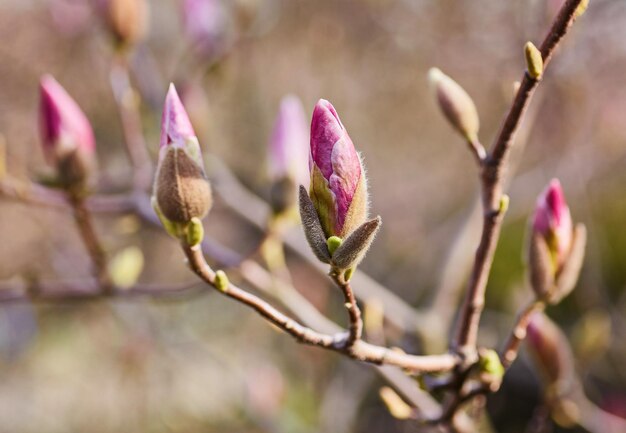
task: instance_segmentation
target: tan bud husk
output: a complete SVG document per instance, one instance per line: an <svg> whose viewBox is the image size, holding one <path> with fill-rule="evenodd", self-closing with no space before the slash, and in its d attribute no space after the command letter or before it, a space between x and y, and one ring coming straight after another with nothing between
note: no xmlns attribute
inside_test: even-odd
<svg viewBox="0 0 626 433"><path fill-rule="evenodd" d="M545 240L541 234L537 233L532 233L530 239L528 251L529 251L528 261L530 281L531 287L535 293L536 297L541 300L547 301L553 292L555 277L555 269L549 248Z"/></svg>
<svg viewBox="0 0 626 433"><path fill-rule="evenodd" d="M104 0L105 6L106 22L117 43L121 45L132 45L144 38L148 29L148 5L146 0Z"/></svg>
<svg viewBox="0 0 626 433"><path fill-rule="evenodd" d="M432 88L434 89L438 103L444 115L455 129L460 132L467 141L471 143L478 142L478 135L480 124L478 113L475 105L472 99L466 91L457 83L437 68L432 68L429 72L429 80Z"/></svg>
<svg viewBox="0 0 626 433"><path fill-rule="evenodd" d="M275 215L276 214L281 214L293 207L296 203L296 196L297 187L293 180L288 176L287 176L275 181L272 185L270 192L270 204Z"/></svg>
<svg viewBox="0 0 626 433"><path fill-rule="evenodd" d="M537 48L532 42L526 42L524 49L527 66L527 70L530 77L536 80L540 78L543 73L543 58L541 52Z"/></svg>
<svg viewBox="0 0 626 433"><path fill-rule="evenodd" d="M316 210L314 205L309 196L304 186L300 186L299 195L299 205L302 224L306 239L313 252L318 259L324 263L330 263L331 258L328 249L325 235Z"/></svg>
<svg viewBox="0 0 626 433"><path fill-rule="evenodd" d="M331 261L331 265L336 268L341 270L345 270L353 268L359 264L364 257L372 243L382 223L380 216L364 223L350 234L338 247L332 255Z"/></svg>
<svg viewBox="0 0 626 433"><path fill-rule="evenodd" d="M586 244L586 227L582 224L577 224L574 229L571 249L568 256L556 278L555 289L554 295L550 297L550 302L553 304L560 302L563 298L570 294L577 282L583 264Z"/></svg>
<svg viewBox="0 0 626 433"><path fill-rule="evenodd" d="M171 147L159 165L155 186L157 203L162 214L171 222L188 223L195 217L201 219L208 213L212 204L212 194L210 184L206 178L203 170L184 150Z"/></svg>

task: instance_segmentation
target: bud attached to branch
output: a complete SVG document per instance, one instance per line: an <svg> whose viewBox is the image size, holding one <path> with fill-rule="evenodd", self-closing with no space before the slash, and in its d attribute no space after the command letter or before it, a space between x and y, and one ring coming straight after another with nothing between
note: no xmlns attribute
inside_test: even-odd
<svg viewBox="0 0 626 433"><path fill-rule="evenodd" d="M547 391L553 395L561 395L569 390L573 383L574 379L574 373L573 356L566 337L556 324L551 321L543 312L538 312L533 314L528 326L527 331L526 345L529 349L547 387Z"/></svg>
<svg viewBox="0 0 626 433"><path fill-rule="evenodd" d="M332 105L327 100L320 100L314 110L311 128L311 151L309 163L311 180L309 196L303 186L300 190L300 212L306 237L317 258L339 270L345 271L354 268L364 256L381 224L380 217L366 222L368 207L367 187L363 166L351 140Z"/></svg>
<svg viewBox="0 0 626 433"><path fill-rule="evenodd" d="M281 213L295 205L297 196L297 185L307 184L309 180L309 172L307 168L309 133L307 129L305 114L300 101L296 96L290 95L282 99L270 141L268 160L269 175L272 181L271 203L275 213Z"/></svg>
<svg viewBox="0 0 626 433"><path fill-rule="evenodd" d="M579 224L573 227L570 213L559 181L554 178L539 197L533 218L529 249L529 264L531 284L538 298L553 304L557 303L571 292L575 285L582 266L586 241L586 230L583 224Z"/></svg>
<svg viewBox="0 0 626 433"><path fill-rule="evenodd" d="M543 72L543 58L541 52L537 48L532 42L527 42L524 48L525 56L527 67L527 71L530 77L536 80L542 76Z"/></svg>
<svg viewBox="0 0 626 433"><path fill-rule="evenodd" d="M164 225L170 234L176 233L178 238L185 234L190 242L199 243L198 236L200 229L196 227L200 220L206 216L212 204L212 195L210 185L206 177L199 144L186 112L173 85L170 86L165 103L162 120L161 141L153 194L155 198L153 202L157 208L157 213L161 219L167 221Z"/></svg>
<svg viewBox="0 0 626 433"><path fill-rule="evenodd" d="M470 143L477 143L480 124L478 113L475 105L472 99L466 91L457 83L437 68L431 68L428 74L430 85L434 92L439 106L444 115L455 129Z"/></svg>
<svg viewBox="0 0 626 433"><path fill-rule="evenodd" d="M44 76L40 82L40 100L39 119L41 140L46 161L57 170L58 179L63 187L79 192L85 187L90 175L94 170L96 165L95 152L95 141L92 128L85 115L77 104L59 83L52 76Z"/></svg>
<svg viewBox="0 0 626 433"><path fill-rule="evenodd" d="M138 42L144 38L148 29L148 5L146 0L99 0L99 9L109 30L118 46L129 46Z"/></svg>

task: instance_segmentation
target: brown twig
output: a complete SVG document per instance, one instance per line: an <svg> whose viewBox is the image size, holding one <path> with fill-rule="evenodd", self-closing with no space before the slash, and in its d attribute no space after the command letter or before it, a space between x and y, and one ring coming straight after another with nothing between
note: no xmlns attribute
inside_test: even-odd
<svg viewBox="0 0 626 433"><path fill-rule="evenodd" d="M505 369L506 368L510 367L517 357L519 350L521 344L526 337L527 329L533 314L544 309L546 305L541 301L533 300L523 307L518 314L513 328L505 343L500 355L501 362Z"/></svg>
<svg viewBox="0 0 626 433"><path fill-rule="evenodd" d="M122 289L116 288L106 293L102 292L98 283L94 281L84 282L35 282L27 284L18 284L0 283L0 303L26 303L57 304L91 302L103 299L128 299L142 297L149 297L153 299L185 299L189 296L206 292L206 288L196 282L167 285L159 284L137 284L129 288Z"/></svg>
<svg viewBox="0 0 626 433"><path fill-rule="evenodd" d="M508 164L508 158L514 137L539 81L525 73L515 98L498 135L495 140L492 150L481 167L481 189L484 215L482 232L466 294L457 322L452 346L459 354L475 356L478 328L481 314L484 307L485 291L490 270L501 227L503 212L503 174ZM561 9L541 47L545 70L556 48L573 22L576 10L583 0L567 0Z"/></svg>
<svg viewBox="0 0 626 433"><path fill-rule="evenodd" d="M309 328L282 313L262 299L245 291L231 283L219 290L216 280L216 274L205 261L200 245L191 247L183 243L182 247L191 270L207 283L216 288L223 294L253 309L267 320L302 343L320 347L338 352L357 360L377 365L395 365L414 372L437 372L448 371L455 367L458 361L457 357L451 354L424 356L412 355L367 343L359 339L351 346L347 346L345 342L348 337L344 331L333 335L320 333Z"/></svg>
<svg viewBox="0 0 626 433"><path fill-rule="evenodd" d="M119 53L113 58L110 74L110 82L117 106L122 126L126 147L133 170L134 175L133 184L135 189L145 191L150 187L152 180L152 163L147 148L142 130L141 116L139 110L139 98L137 93L132 87L129 73L128 60L125 53Z"/></svg>
<svg viewBox="0 0 626 433"><path fill-rule="evenodd" d="M348 311L349 323L349 333L348 337L345 341L345 347L348 348L352 347L357 341L361 339L363 330L363 323L360 309L358 306L357 301L349 281L350 280L346 280L344 273L332 270L330 274L331 277L336 284L341 290L344 296L345 306Z"/></svg>
<svg viewBox="0 0 626 433"><path fill-rule="evenodd" d="M108 270L107 260L104 250L93 225L91 214L87 208L84 199L75 195L70 195L70 202L73 208L74 217L79 233L94 266L94 274L98 282L100 289L103 293L108 294L113 291L113 285Z"/></svg>

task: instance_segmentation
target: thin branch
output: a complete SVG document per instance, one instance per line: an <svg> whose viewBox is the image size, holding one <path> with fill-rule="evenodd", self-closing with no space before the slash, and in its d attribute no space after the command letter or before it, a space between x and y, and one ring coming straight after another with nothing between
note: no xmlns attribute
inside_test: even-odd
<svg viewBox="0 0 626 433"><path fill-rule="evenodd" d="M112 61L110 76L111 87L116 101L124 135L126 147L133 170L134 175L133 184L135 189L146 191L150 187L152 180L152 162L147 148L142 130L141 116L139 110L139 98L137 92L132 88L129 71L128 60L124 54L117 54Z"/></svg>
<svg viewBox="0 0 626 433"><path fill-rule="evenodd" d="M484 213L482 233L464 302L461 307L451 347L459 353L475 357L477 337L480 318L484 305L485 291L502 223L503 174L508 164L508 158L514 137L539 81L525 73L519 89L493 146L493 150L486 160L481 173L481 189ZM553 24L541 47L545 70L555 50L574 20L575 12L582 0L567 0Z"/></svg>
<svg viewBox="0 0 626 433"><path fill-rule="evenodd" d="M545 304L540 301L534 300L530 302L519 312L513 328L505 343L500 355L502 365L506 368L510 367L517 357L519 350L521 344L526 337L527 329L533 314L537 312L541 311L545 308Z"/></svg>
<svg viewBox="0 0 626 433"><path fill-rule="evenodd" d="M113 289L113 285L108 270L107 259L102 245L93 225L91 214L88 210L83 199L75 196L71 196L70 201L72 205L74 213L74 219L80 235L91 259L94 267L94 274L103 293L109 294Z"/></svg>
<svg viewBox="0 0 626 433"><path fill-rule="evenodd" d="M302 343L316 346L338 352L357 360L378 365L392 365L416 372L437 372L448 371L455 367L458 361L457 357L451 354L424 356L412 355L367 343L361 340L356 341L350 348L345 343L347 337L345 332L338 333L333 335L320 333L309 328L282 313L262 299L245 291L229 282L227 287L222 288L219 292L253 309L267 320ZM191 247L183 243L182 247L190 267L200 278L217 289L216 274L206 262L200 246Z"/></svg>
<svg viewBox="0 0 626 433"><path fill-rule="evenodd" d="M0 304L9 303L27 303L56 304L90 302L106 299L128 299L142 297L149 297L153 299L186 299L188 296L206 292L206 288L196 282L167 285L159 284L138 284L126 289L117 288L104 294L96 281L76 282L40 282L36 281L28 284L20 284L0 283Z"/></svg>
<svg viewBox="0 0 626 433"><path fill-rule="evenodd" d="M363 323L360 310L358 306L357 301L349 281L345 277L343 273L339 273L333 270L330 275L333 280L341 290L344 296L345 306L348 311L349 323L349 333L348 337L345 341L345 347L348 348L352 347L355 343L361 339L363 330Z"/></svg>

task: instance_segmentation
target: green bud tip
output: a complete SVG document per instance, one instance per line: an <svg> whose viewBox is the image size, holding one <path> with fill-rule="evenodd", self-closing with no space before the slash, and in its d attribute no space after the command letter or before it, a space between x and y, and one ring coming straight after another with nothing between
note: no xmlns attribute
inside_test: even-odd
<svg viewBox="0 0 626 433"><path fill-rule="evenodd" d="M224 271L220 270L218 270L215 275L214 282L214 284L215 288L222 292L226 292L228 289L229 284L229 280L228 277Z"/></svg>
<svg viewBox="0 0 626 433"><path fill-rule="evenodd" d="M494 350L490 349L484 351L480 354L479 365L482 372L492 375L498 378L502 378L504 374L504 368L497 353Z"/></svg>
<svg viewBox="0 0 626 433"><path fill-rule="evenodd" d="M574 14L574 19L576 19L582 16L586 11L589 5L590 1L591 0L583 0L579 5L576 10Z"/></svg>
<svg viewBox="0 0 626 433"><path fill-rule="evenodd" d="M354 273L355 269L355 267L350 267L352 268L347 269L344 274L344 279L347 281L349 281Z"/></svg>
<svg viewBox="0 0 626 433"><path fill-rule="evenodd" d="M340 237L336 236L332 236L327 239L327 247L330 254L332 256L342 243L343 241Z"/></svg>
<svg viewBox="0 0 626 433"><path fill-rule="evenodd" d="M201 243L204 237L204 229L201 221L198 217L193 217L190 222L187 226L186 231L186 241L189 246L195 246Z"/></svg>
<svg viewBox="0 0 626 433"><path fill-rule="evenodd" d="M543 73L543 60L541 52L537 48L532 42L526 42L524 49L528 74L534 79L540 78Z"/></svg>
<svg viewBox="0 0 626 433"><path fill-rule="evenodd" d="M499 214L503 214L507 211L509 206L510 200L509 196L505 194L501 197L498 210Z"/></svg>

